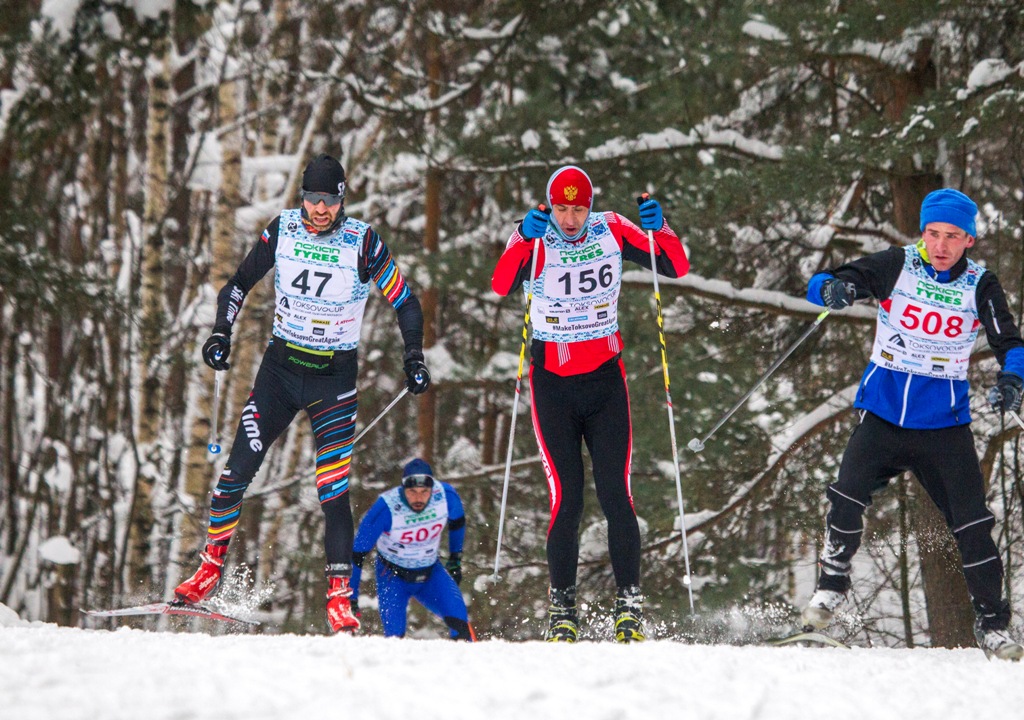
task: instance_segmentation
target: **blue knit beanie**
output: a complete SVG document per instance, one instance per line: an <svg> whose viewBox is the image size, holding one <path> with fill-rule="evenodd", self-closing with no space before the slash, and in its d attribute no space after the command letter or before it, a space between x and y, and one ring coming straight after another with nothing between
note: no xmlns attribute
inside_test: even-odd
<svg viewBox="0 0 1024 720"><path fill-rule="evenodd" d="M425 461L419 458L415 458L405 465L403 469L403 479L413 475L427 475L433 477L432 467Z"/></svg>
<svg viewBox="0 0 1024 720"><path fill-rule="evenodd" d="M951 224L964 230L971 237L977 236L975 220L978 210L977 204L966 195L954 189L945 188L931 192L923 199L920 215L920 231L924 231L927 224L934 222L942 222Z"/></svg>

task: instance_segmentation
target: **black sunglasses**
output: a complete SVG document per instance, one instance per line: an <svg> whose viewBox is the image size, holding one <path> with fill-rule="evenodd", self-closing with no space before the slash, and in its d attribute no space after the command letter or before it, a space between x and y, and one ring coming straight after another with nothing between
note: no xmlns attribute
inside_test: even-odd
<svg viewBox="0 0 1024 720"><path fill-rule="evenodd" d="M302 200L308 202L314 206L323 201L329 207L340 205L344 197L344 194L336 194L317 192L302 191Z"/></svg>
<svg viewBox="0 0 1024 720"><path fill-rule="evenodd" d="M432 487L434 480L432 476L425 474L417 474L404 477L402 483L404 488L426 487L428 488Z"/></svg>

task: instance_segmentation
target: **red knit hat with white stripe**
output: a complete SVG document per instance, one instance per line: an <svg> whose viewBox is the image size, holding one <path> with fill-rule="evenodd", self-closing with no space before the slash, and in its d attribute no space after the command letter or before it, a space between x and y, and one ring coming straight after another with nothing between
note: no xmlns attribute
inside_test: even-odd
<svg viewBox="0 0 1024 720"><path fill-rule="evenodd" d="M551 205L572 205L592 208L593 198L593 185L588 175L580 167L569 165L561 168L554 172L548 181L546 197Z"/></svg>

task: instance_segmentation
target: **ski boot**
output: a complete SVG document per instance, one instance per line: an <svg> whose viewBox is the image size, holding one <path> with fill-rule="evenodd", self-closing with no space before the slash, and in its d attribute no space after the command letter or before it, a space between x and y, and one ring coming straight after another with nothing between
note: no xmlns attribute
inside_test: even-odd
<svg viewBox="0 0 1024 720"><path fill-rule="evenodd" d="M614 628L615 640L620 643L643 642L646 638L643 617L642 606L644 598L640 592L639 586L633 586L619 587L614 608Z"/></svg>
<svg viewBox="0 0 1024 720"><path fill-rule="evenodd" d="M559 589L551 588L549 592L550 605L548 612L549 624L545 639L549 642L558 642L575 643L578 638L578 617L576 605L576 590L575 585L565 589Z"/></svg>
<svg viewBox="0 0 1024 720"><path fill-rule="evenodd" d="M985 653L987 658L995 657L1004 660L1019 661L1024 655L1024 648L1011 637L1006 629L1009 623L1010 615L1009 604L1003 600L995 610L981 606L976 606L977 617L974 628L975 636L979 646Z"/></svg>
<svg viewBox="0 0 1024 720"><path fill-rule="evenodd" d="M833 618L835 609L839 607L846 599L846 593L818 588L801 614L801 622L804 629L823 630L830 624Z"/></svg>
<svg viewBox="0 0 1024 720"><path fill-rule="evenodd" d="M352 593L348 577L338 576L329 576L328 580L327 603L326 608L328 624L333 633L346 632L353 634L360 628L360 621L353 613L350 600Z"/></svg>
<svg viewBox="0 0 1024 720"><path fill-rule="evenodd" d="M180 584L174 591L176 597L179 601L194 604L200 603L214 593L220 582L228 545L216 545L208 543L200 556L202 562L199 568L192 577Z"/></svg>

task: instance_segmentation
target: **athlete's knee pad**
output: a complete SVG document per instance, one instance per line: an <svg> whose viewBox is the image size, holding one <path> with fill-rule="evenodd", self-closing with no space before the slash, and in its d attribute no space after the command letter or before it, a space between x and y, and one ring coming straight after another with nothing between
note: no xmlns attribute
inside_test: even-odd
<svg viewBox="0 0 1024 720"><path fill-rule="evenodd" d="M453 640L463 640L473 642L475 641L475 634L470 624L465 620L449 616L443 618L445 623L451 631Z"/></svg>

